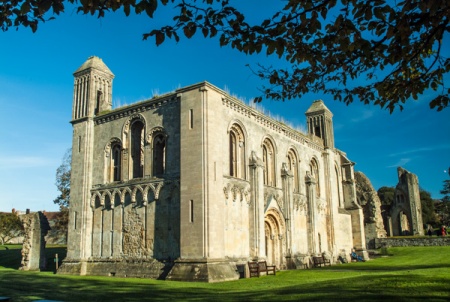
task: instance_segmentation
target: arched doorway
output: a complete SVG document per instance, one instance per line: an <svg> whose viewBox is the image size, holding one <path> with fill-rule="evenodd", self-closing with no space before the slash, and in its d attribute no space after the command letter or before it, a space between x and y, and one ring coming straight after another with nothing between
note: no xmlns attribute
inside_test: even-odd
<svg viewBox="0 0 450 302"><path fill-rule="evenodd" d="M399 216L399 217L400 235L407 235L411 234L411 230L409 221L408 217L404 211L400 211Z"/></svg>
<svg viewBox="0 0 450 302"><path fill-rule="evenodd" d="M275 209L271 209L266 212L265 218L265 249L268 265L275 265L279 268L285 268L285 261L284 257L285 253L285 228L284 221L280 213Z"/></svg>

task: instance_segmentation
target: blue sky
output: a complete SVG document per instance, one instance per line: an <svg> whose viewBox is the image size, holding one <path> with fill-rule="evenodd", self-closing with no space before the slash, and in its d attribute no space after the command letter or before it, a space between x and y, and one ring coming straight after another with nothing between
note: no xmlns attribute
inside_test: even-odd
<svg viewBox="0 0 450 302"><path fill-rule="evenodd" d="M256 67L257 62L267 65L279 66L284 63L272 57L267 58L264 54L248 56L228 48L220 48L217 40L205 40L199 36L190 40L182 39L178 44L169 40L157 48L153 39L142 41L142 34L159 25L164 25L167 19L157 15L155 21L142 16L125 17L123 13L108 14L104 19L80 15L70 8L55 20L40 25L38 31L33 34L27 27L0 33L0 211L21 210L29 209L53 211L59 208L52 203L58 194L55 185L55 173L67 149L71 147L72 129L70 125L73 87L73 73L90 55L100 56L115 75L113 87L113 107L125 105L205 80L248 102L261 93L257 90L264 84L253 75L246 64ZM450 165L450 108L438 113L429 109L428 105L431 95L423 95L420 99L407 105L403 111L392 114L377 107L356 103L348 106L332 100L331 96L313 94L283 103L266 100L262 103L266 110L296 126L305 127L305 112L314 99L322 99L334 115L335 144L337 148L346 152L349 158L356 163L355 169L367 175L376 189L382 186L395 186L397 182L397 167L401 166L418 175L420 186L431 193L433 198L441 198L440 192L444 180L450 178L445 171ZM450 87L450 81L447 75L446 86ZM448 48L446 55L450 56Z"/></svg>

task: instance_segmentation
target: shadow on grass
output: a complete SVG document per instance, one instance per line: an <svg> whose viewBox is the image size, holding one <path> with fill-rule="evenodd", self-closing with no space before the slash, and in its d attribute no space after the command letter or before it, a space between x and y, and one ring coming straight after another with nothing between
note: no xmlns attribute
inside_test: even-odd
<svg viewBox="0 0 450 302"><path fill-rule="evenodd" d="M450 297L450 274L446 273L450 267L447 255L448 248L438 248L431 250L434 257L430 258L422 249L403 249L398 257L387 258L361 263L352 263L323 268L304 270L283 271L274 276L264 276L260 278L245 279L229 282L211 284L162 281L146 279L105 277L55 275L50 272L31 272L17 271L17 252L20 256L20 249L4 251L0 250L0 265L9 268L0 270L0 296L10 296L14 302L22 302L43 299L69 301L131 301L267 301L403 301L448 301ZM56 252L61 260L65 255L65 247L47 247L47 259L53 259Z"/></svg>
<svg viewBox="0 0 450 302"><path fill-rule="evenodd" d="M0 271L0 280L1 288L7 291L0 290L1 294L10 296L15 301L30 301L30 299L52 299L66 301L171 301L271 301L357 301L378 301L382 300L393 301L417 301L425 299L429 301L443 301L448 299L449 286L441 287L448 279L443 280L419 275L400 275L396 274L355 276L336 280L326 280L311 282L306 280L287 286L280 286L280 281L271 283L279 277L266 276L253 283L253 279L226 283L230 286L215 286L215 284L198 284L178 282L156 281L140 279L122 279L116 278L102 279L90 277L65 277L57 276L47 273L29 273ZM443 295L443 291L447 292L447 296Z"/></svg>
<svg viewBox="0 0 450 302"><path fill-rule="evenodd" d="M15 245L11 246L3 246L3 249L0 249L0 267L8 268L18 270L21 266L22 257L20 245ZM50 246L45 249L46 267L43 271L56 271L55 255L58 253L59 265L66 256L67 250L65 246Z"/></svg>

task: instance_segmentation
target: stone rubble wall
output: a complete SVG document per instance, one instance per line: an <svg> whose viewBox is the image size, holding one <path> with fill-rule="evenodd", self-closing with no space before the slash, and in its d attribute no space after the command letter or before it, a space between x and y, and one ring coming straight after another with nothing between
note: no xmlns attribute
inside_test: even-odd
<svg viewBox="0 0 450 302"><path fill-rule="evenodd" d="M42 212L31 213L19 216L24 226L24 239L21 254L22 252L22 260L20 270L42 270L46 268L45 245L45 237L50 229L50 227L47 219Z"/></svg>
<svg viewBox="0 0 450 302"><path fill-rule="evenodd" d="M377 193L373 187L369 179L361 172L355 172L356 190L358 201L363 208L366 242L368 249L373 249L375 244L374 240L377 238L383 238L387 237L386 231L384 228L383 219L381 213L381 202L379 198Z"/></svg>
<svg viewBox="0 0 450 302"><path fill-rule="evenodd" d="M429 238L379 238L375 239L375 247L376 249L384 247L399 247L422 246L450 246L450 237L431 237Z"/></svg>

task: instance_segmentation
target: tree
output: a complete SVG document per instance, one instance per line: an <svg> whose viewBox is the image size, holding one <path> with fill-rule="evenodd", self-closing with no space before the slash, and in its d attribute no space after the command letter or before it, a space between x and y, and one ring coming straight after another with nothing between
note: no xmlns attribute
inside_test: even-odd
<svg viewBox="0 0 450 302"><path fill-rule="evenodd" d="M377 192L378 195L382 204L383 205L387 206L391 206L394 201L395 197L395 188L393 187L388 187L384 186L380 188L379 188Z"/></svg>
<svg viewBox="0 0 450 302"><path fill-rule="evenodd" d="M445 180L444 182L443 189L439 192L445 196L440 200L436 201L435 204L436 212L441 221L441 225L450 225L450 180Z"/></svg>
<svg viewBox="0 0 450 302"><path fill-rule="evenodd" d="M440 225L444 225L449 226L450 224L450 202L448 201L440 200L436 200L434 204L437 216L438 216L440 223Z"/></svg>
<svg viewBox="0 0 450 302"><path fill-rule="evenodd" d="M422 189L420 191L420 197L422 212L422 220L424 224L429 224L434 226L438 226L440 223L435 211L435 204L433 199L432 198L430 193Z"/></svg>
<svg viewBox="0 0 450 302"><path fill-rule="evenodd" d="M265 53L270 56L277 56L288 63L288 68L276 68L259 65L257 70L251 68L255 74L268 84L261 87L262 95L255 98L258 103L264 97L283 101L300 97L309 92L324 92L332 95L334 99L349 104L356 100L381 106L393 112L396 108L403 109L403 104L412 98L416 99L430 89L438 91L429 104L432 109L441 110L449 106L450 87L445 87L443 77L450 72L450 59L442 56L443 39L449 32L450 0L407 0L401 1L377 0L369 1L347 0L286 0L284 6L258 22L251 23L238 8L239 2L228 0L84 0L79 2L75 0L51 0L45 1L23 0L6 0L0 7L0 20L3 31L13 27L26 26L36 31L39 23L52 18L47 17L51 10L54 16L64 12L65 4L77 4L80 13L105 17L105 12L123 9L127 17L132 11L137 14L145 13L149 18L153 18L159 4L174 6L173 23L152 30L144 35L144 39L154 37L158 46L168 38L173 38L178 42L183 34L188 39L199 33L206 38L218 38L220 46L229 46L246 54Z"/></svg>
<svg viewBox="0 0 450 302"><path fill-rule="evenodd" d="M444 182L443 189L439 192L444 195L443 200L443 201L450 202L450 180L444 180Z"/></svg>
<svg viewBox="0 0 450 302"><path fill-rule="evenodd" d="M14 213L0 213L0 236L1 244L3 245L8 242L12 239L23 235L23 227L22 222L21 222L17 213L13 212Z"/></svg>
<svg viewBox="0 0 450 302"><path fill-rule="evenodd" d="M64 234L67 237L69 213L70 191L71 165L71 149L68 149L65 154L62 161L61 165L57 168L56 175L56 182L55 184L60 194L54 201L54 203L59 205L60 209L60 213L57 215L55 223L53 226L57 231Z"/></svg>

